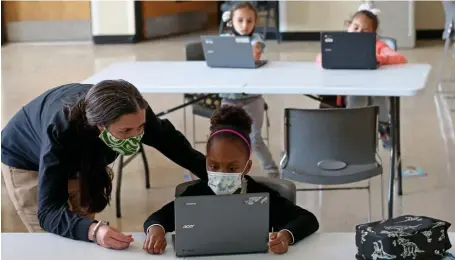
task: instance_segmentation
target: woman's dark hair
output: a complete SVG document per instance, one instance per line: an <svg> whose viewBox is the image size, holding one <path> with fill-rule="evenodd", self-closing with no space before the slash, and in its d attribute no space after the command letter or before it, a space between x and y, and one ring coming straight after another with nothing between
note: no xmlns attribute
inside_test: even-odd
<svg viewBox="0 0 455 260"><path fill-rule="evenodd" d="M98 83L90 88L86 95L66 107L70 124L75 125L78 133L82 136L89 138L97 137L99 133L98 126L102 126L107 127L119 119L123 115L135 113L140 109L146 109L148 104L133 84L123 80L106 80ZM91 213L102 211L110 202L112 187L112 172L107 166L106 161L98 161L94 149L87 143L80 152L82 157L79 174L81 200L81 206Z"/></svg>
<svg viewBox="0 0 455 260"><path fill-rule="evenodd" d="M355 18L360 15L362 15L366 17L372 21L374 30L376 31L378 29L379 25L379 20L378 16L370 11L366 10L361 10L359 11L358 11L352 16L351 21Z"/></svg>
<svg viewBox="0 0 455 260"><path fill-rule="evenodd" d="M250 151L248 144L251 148L251 142L250 137L252 121L251 117L247 113L241 106L229 105L224 105L215 111L210 120L210 127L211 135L216 132L220 130L226 129L230 129L235 131L242 135L248 143L247 145L242 138L231 132L224 132L218 133L210 138L209 139L207 145L207 149L209 148L212 140L216 138L225 138L235 140L241 140L245 145L245 146L249 153Z"/></svg>

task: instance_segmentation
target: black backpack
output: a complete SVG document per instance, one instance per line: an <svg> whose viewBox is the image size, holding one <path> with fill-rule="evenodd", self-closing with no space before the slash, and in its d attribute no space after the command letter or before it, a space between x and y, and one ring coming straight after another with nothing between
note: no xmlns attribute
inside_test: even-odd
<svg viewBox="0 0 455 260"><path fill-rule="evenodd" d="M451 224L447 222L427 217L406 215L383 221L369 223L356 226L356 244L358 251L356 258L360 260L394 259L399 260L441 260L445 255L446 251L450 249L451 245L447 231Z"/></svg>

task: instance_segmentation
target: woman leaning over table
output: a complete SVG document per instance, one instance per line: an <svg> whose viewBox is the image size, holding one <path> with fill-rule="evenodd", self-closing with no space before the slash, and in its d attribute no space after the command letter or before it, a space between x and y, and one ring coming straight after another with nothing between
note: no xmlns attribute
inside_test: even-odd
<svg viewBox="0 0 455 260"><path fill-rule="evenodd" d="M207 179L205 156L193 149L185 137L167 120L159 120L134 85L122 80L106 80L95 85L81 84L69 84L49 90L27 104L12 118L2 132L1 154L2 172L9 195L18 213L29 232L47 231L65 237L77 240L92 241L106 248L121 249L127 248L134 238L125 235L104 221L94 220L95 214L101 212L108 204L111 198L112 184L112 170L108 167L119 154L132 155L139 150L141 142L155 148L174 162L187 169L202 179Z"/></svg>

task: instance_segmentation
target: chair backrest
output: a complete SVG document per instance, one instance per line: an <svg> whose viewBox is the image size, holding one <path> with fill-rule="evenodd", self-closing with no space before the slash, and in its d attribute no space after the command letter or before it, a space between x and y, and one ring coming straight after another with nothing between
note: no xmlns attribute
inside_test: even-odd
<svg viewBox="0 0 455 260"><path fill-rule="evenodd" d="M259 177L255 176L256 177L252 177L255 181L268 187L273 190L277 191L281 196L289 200L295 204L296 202L296 187L294 183L290 181L286 180L270 178L263 177ZM178 185L175 190L175 197L179 197L188 187L194 185L201 180L194 180L196 181L185 182Z"/></svg>
<svg viewBox="0 0 455 260"><path fill-rule="evenodd" d="M200 41L198 42L187 43L185 46L185 57L186 61L204 61L205 59L204 53L203 50L202 44Z"/></svg>
<svg viewBox="0 0 455 260"><path fill-rule="evenodd" d="M342 109L319 109L315 110L305 109L285 109L285 146L286 160L283 161L281 166L284 170L294 172L302 172L315 176L321 174L321 169L325 171L329 165L336 165L340 162L349 165L368 165L376 163L378 107L362 107L364 108Z"/></svg>
<svg viewBox="0 0 455 260"><path fill-rule="evenodd" d="M381 35L380 40L386 43L392 50L396 51L398 47L397 46L397 40L391 37L382 37Z"/></svg>

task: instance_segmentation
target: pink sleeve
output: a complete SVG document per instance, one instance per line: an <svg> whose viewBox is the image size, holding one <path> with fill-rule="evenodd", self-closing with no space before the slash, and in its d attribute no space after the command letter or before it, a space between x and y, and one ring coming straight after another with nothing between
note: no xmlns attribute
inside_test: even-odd
<svg viewBox="0 0 455 260"><path fill-rule="evenodd" d="M316 58L315 62L321 64L322 62L322 57L321 53L319 53Z"/></svg>
<svg viewBox="0 0 455 260"><path fill-rule="evenodd" d="M407 63L407 60L405 56L397 52L396 52L386 45L380 47L377 51L377 60L381 65L385 65L402 64Z"/></svg>

